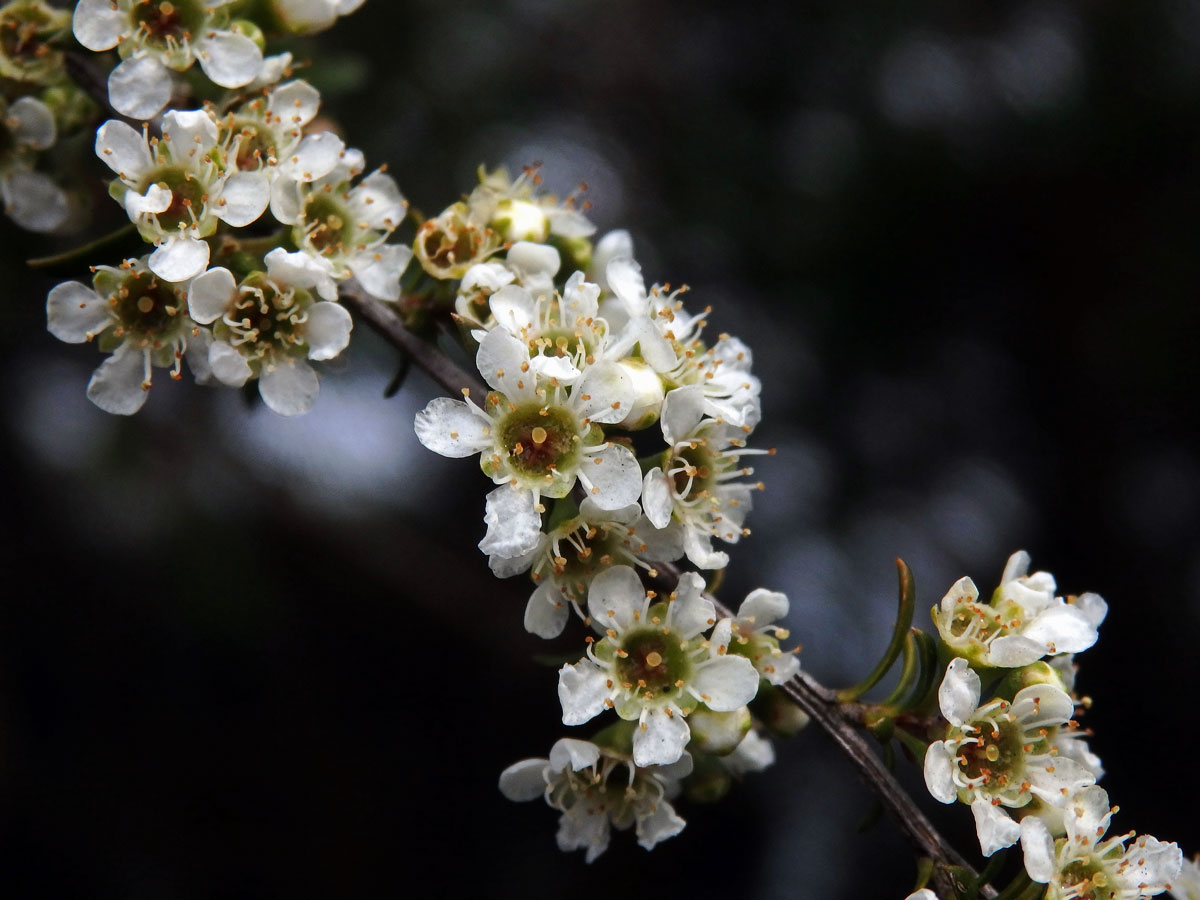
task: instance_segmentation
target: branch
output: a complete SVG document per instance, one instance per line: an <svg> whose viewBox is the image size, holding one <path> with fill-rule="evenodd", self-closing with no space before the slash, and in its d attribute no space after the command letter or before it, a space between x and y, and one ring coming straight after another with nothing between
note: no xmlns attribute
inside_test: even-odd
<svg viewBox="0 0 1200 900"><path fill-rule="evenodd" d="M918 852L936 861L935 877L941 896L948 897L958 896L951 869L960 868L967 877L978 878L978 873L936 829L895 777L884 765L865 736L847 717L847 704L840 703L835 692L823 686L806 673L802 672L780 688L788 697L826 732L857 769L861 778L878 797L882 805ZM457 395L464 387L485 392L475 377L465 372L436 349L410 332L388 305L370 297L352 283L341 287L342 301L366 320L383 337L399 349L447 391ZM680 571L672 564L655 563L660 576L668 582L678 582ZM720 617L731 617L734 613L710 595ZM997 894L989 884L979 888L979 897L994 898Z"/></svg>

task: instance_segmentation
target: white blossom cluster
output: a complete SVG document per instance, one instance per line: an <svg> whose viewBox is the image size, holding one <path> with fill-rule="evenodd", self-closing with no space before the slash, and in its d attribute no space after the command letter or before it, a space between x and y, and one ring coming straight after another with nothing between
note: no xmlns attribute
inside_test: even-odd
<svg viewBox="0 0 1200 900"><path fill-rule="evenodd" d="M734 543L748 533L743 524L760 483L750 481L748 438L760 419L760 388L747 346L728 334L705 340L706 316L685 309L683 289L646 285L627 232L613 231L591 246L593 227L580 209L537 191L537 175L480 172L480 184L470 195L419 226L413 251L428 277L452 285L456 318L489 391L485 397L436 398L416 417L416 433L426 447L448 457L479 457L481 469L496 485L485 501L486 534L479 545L500 578L528 572L534 586L523 616L526 630L546 639L560 636L573 612L594 632L581 659L560 669L558 691L565 725L583 725L611 709L620 721L596 750L625 763L637 785L668 777L691 754L717 758L727 776L761 769L773 756L748 707L763 681L779 685L796 674L798 659L779 645L788 633L775 623L787 613L787 597L760 589L749 595L736 617L719 619L698 575L686 572L667 596L646 587L659 565L685 558L700 569L724 568L729 558L714 542ZM557 800L560 783L579 781L577 771L552 759L527 761L505 772L502 790L523 799L544 781L548 800L564 812L560 846L583 846L570 802ZM636 820L645 847L683 827L671 812L646 838L642 819L623 806L597 800L594 806L618 829ZM589 861L607 845L608 827L587 833ZM518 790L515 772L530 776Z"/></svg>
<svg viewBox="0 0 1200 900"><path fill-rule="evenodd" d="M943 738L930 744L924 759L925 780L930 793L942 803L963 802L971 807L982 853L986 856L1021 841L1027 874L1033 881L1049 885L1045 896L1053 900L1150 897L1170 888L1181 871L1182 855L1178 847L1145 835L1126 847L1133 834L1104 839L1111 813L1107 793L1095 784L1104 772L1076 720L1076 710L1085 704L1076 697L1074 654L1092 647L1108 608L1100 595L1056 596L1056 581L1048 572L1029 573L1029 555L1020 550L1009 559L1000 583L987 603L980 603L977 587L968 577L955 584L932 613L944 649L952 657L938 691L938 706L948 724ZM984 703L981 692L985 680L994 685L993 696Z"/></svg>
<svg viewBox="0 0 1200 900"><path fill-rule="evenodd" d="M267 85L258 82L286 74L286 60L262 59L257 49L235 81L248 89L193 109L170 109L140 130L116 118L103 123L96 133L95 152L115 176L108 189L153 251L115 266L95 266L91 285L70 281L53 288L47 299L48 330L67 343L95 342L111 356L96 369L87 396L108 413L132 414L144 404L155 367L168 368L177 379L184 357L199 381L238 387L256 379L264 404L283 416L310 410L320 389L312 362L336 358L348 346L353 320L338 302L338 284L353 279L363 291L385 302L400 299L400 278L413 254L406 245L386 242L407 215L407 204L393 179L380 169L366 175L364 155L332 132L313 127L321 103L318 91L302 79ZM80 39L115 35L125 59L113 74L132 61L184 69L195 57L208 74L233 66L221 54L248 41L240 32L214 30L225 4L100 2L78 4L73 22ZM280 0L275 8L281 15L314 7ZM159 73L136 77L137 85L171 83ZM205 31L193 28L194 17L202 17Z"/></svg>

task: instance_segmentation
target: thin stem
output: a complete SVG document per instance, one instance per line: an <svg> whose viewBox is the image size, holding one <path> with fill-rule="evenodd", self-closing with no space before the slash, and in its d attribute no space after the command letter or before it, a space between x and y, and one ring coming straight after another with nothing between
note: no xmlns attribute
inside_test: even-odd
<svg viewBox="0 0 1200 900"><path fill-rule="evenodd" d="M969 878L978 878L978 874L937 830L875 753L864 735L847 716L846 706L857 705L840 703L836 692L822 685L806 673L802 672L780 689L819 725L857 768L861 778L878 797L884 808L918 851L935 860L935 879L943 896L954 896L951 868L958 868ZM383 337L403 352L442 387L456 395L464 387L483 391L476 378L463 371L435 348L414 335L388 306L351 285L342 287L342 301L366 320ZM655 565L664 580L677 582L681 572L673 565L660 563ZM710 596L720 617L732 617L732 612ZM983 885L979 895L990 900L997 894L990 885Z"/></svg>

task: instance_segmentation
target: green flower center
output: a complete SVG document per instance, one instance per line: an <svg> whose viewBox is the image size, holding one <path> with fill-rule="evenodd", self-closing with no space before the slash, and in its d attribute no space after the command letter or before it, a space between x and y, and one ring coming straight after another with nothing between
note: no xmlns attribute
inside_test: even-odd
<svg viewBox="0 0 1200 900"><path fill-rule="evenodd" d="M1102 864L1092 858L1087 858L1073 861L1061 871L1061 883L1064 888L1070 886L1074 891L1071 896L1080 900L1110 900L1118 895L1116 889L1111 883L1110 876Z"/></svg>
<svg viewBox="0 0 1200 900"><path fill-rule="evenodd" d="M206 188L188 169L181 167L163 167L153 171L144 177L139 187L139 193L144 194L151 185L161 184L171 191L172 195L171 203L165 211L156 214L159 226L166 232L174 232L181 226L190 227L202 214L207 196Z"/></svg>
<svg viewBox="0 0 1200 900"><path fill-rule="evenodd" d="M36 78L41 72L59 65L61 61L61 53L53 49L46 41L58 30L69 26L71 18L62 11L54 9L37 0L24 3L9 3L0 13L0 59L9 64L2 66L5 76L19 79L24 75Z"/></svg>
<svg viewBox="0 0 1200 900"><path fill-rule="evenodd" d="M695 497L705 495L716 483L715 477L719 470L719 459L701 444L676 451L671 461L671 469L674 488L677 495Z"/></svg>
<svg viewBox="0 0 1200 900"><path fill-rule="evenodd" d="M349 212L339 200L326 194L316 194L309 199L305 212L305 240L318 252L324 255L334 255L342 253L355 242L355 228Z"/></svg>
<svg viewBox="0 0 1200 900"><path fill-rule="evenodd" d="M967 778L974 780L982 779L982 789L988 792L997 793L1011 787L1019 787L1019 780L1024 770L1025 751L1021 732L1014 723L1002 721L993 726L991 722L976 723L973 735L976 739L976 743L966 743L959 747L957 754L959 767Z"/></svg>
<svg viewBox="0 0 1200 900"><path fill-rule="evenodd" d="M579 440L578 428L573 416L567 411L555 406L545 407L535 402L519 406L506 417L499 426L499 439L508 456L509 466L518 474L533 477L538 477L572 467L577 460Z"/></svg>
<svg viewBox="0 0 1200 900"><path fill-rule="evenodd" d="M616 659L616 669L622 684L641 688L656 696L668 696L679 691L678 681L686 681L691 672L690 662L677 637L658 629L644 629L630 632L621 637L621 647L627 655Z"/></svg>
<svg viewBox="0 0 1200 900"><path fill-rule="evenodd" d="M124 279L109 299L110 306L114 308L122 327L144 339L152 341L162 341L184 321L182 314L185 303L172 287L149 271L133 272Z"/></svg>
<svg viewBox="0 0 1200 900"><path fill-rule="evenodd" d="M239 136L235 160L237 169L241 171L254 171L261 165L265 165L267 160L275 157L276 149L272 132L253 120L239 120L232 125L231 132Z"/></svg>
<svg viewBox="0 0 1200 900"><path fill-rule="evenodd" d="M299 289L280 292L269 280L252 276L243 285L243 291L231 310L213 327L217 338L229 338L243 355L260 359L278 354L303 357L307 350L303 327L307 320L306 309L312 302L308 292Z"/></svg>
<svg viewBox="0 0 1200 900"><path fill-rule="evenodd" d="M134 4L132 12L139 34L143 35L147 42L165 48L172 48L192 38L205 27L206 16L203 4L192 0L145 0Z"/></svg>

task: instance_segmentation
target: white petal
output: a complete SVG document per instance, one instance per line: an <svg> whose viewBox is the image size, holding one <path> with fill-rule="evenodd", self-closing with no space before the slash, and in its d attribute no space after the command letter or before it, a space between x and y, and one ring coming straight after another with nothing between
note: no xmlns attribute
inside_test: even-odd
<svg viewBox="0 0 1200 900"><path fill-rule="evenodd" d="M800 670L800 661L794 653L781 652L778 656L767 656L757 661L756 666L762 677L773 685L782 685L797 675Z"/></svg>
<svg viewBox="0 0 1200 900"><path fill-rule="evenodd" d="M1107 604L1099 594L1088 592L1074 598L1073 606L1085 615L1094 628L1098 628L1105 618L1108 610Z"/></svg>
<svg viewBox="0 0 1200 900"><path fill-rule="evenodd" d="M39 233L48 233L57 230L67 219L71 211L68 197L61 187L46 173L35 171L11 171L0 183L6 214L18 225L27 230Z"/></svg>
<svg viewBox="0 0 1200 900"><path fill-rule="evenodd" d="M1045 653L1080 652L1091 647L1098 637L1096 629L1083 611L1060 601L1044 609L1021 631L1022 635L1040 644Z"/></svg>
<svg viewBox="0 0 1200 900"><path fill-rule="evenodd" d="M537 541L531 550L513 557L509 557L491 554L488 559L488 564L495 577L506 578L528 571L539 554L542 550L543 536L539 534Z"/></svg>
<svg viewBox="0 0 1200 900"><path fill-rule="evenodd" d="M602 289L606 291L610 289L607 281L606 272L607 266L610 261L618 257L633 257L634 252L632 238L628 231L621 229L608 232L595 245L590 269L594 274L594 279Z"/></svg>
<svg viewBox="0 0 1200 900"><path fill-rule="evenodd" d="M633 745L634 764L638 766L666 765L676 762L682 755L690 737L690 728L678 707L669 707L673 713L669 715L665 709L647 709L643 711L638 727L634 730Z"/></svg>
<svg viewBox="0 0 1200 900"><path fill-rule="evenodd" d="M114 109L121 114L130 118L146 120L156 115L169 101L172 89L172 78L170 73L156 58L146 55L131 57L123 61L110 73L108 81L109 99Z"/></svg>
<svg viewBox="0 0 1200 900"><path fill-rule="evenodd" d="M619 634L631 628L639 621L644 621L644 615L648 605L645 589L635 571L630 566L614 566L604 570L593 579L588 593L588 612L601 629L614 628Z"/></svg>
<svg viewBox="0 0 1200 900"><path fill-rule="evenodd" d="M253 81L262 67L263 59L261 50L252 39L244 35L227 31L214 31L196 41L196 54L200 65L207 77L217 85L228 88L240 87Z"/></svg>
<svg viewBox="0 0 1200 900"><path fill-rule="evenodd" d="M303 219L304 205L299 182L292 178L283 176L280 172L272 182L271 189L270 209L273 216L279 221L284 224L296 225L301 223Z"/></svg>
<svg viewBox="0 0 1200 900"><path fill-rule="evenodd" d="M205 109L195 110L170 110L162 116L163 135L167 142L173 159L180 162L188 160L198 160L216 144L218 136L218 129L212 115Z"/></svg>
<svg viewBox="0 0 1200 900"><path fill-rule="evenodd" d="M532 328L535 322L536 301L527 289L519 285L509 284L488 288L495 291L489 299L489 305L497 324L516 337L522 337L528 329ZM477 265L467 272L468 276L477 270L487 268L482 265Z"/></svg>
<svg viewBox="0 0 1200 900"><path fill-rule="evenodd" d="M245 358L234 348L224 341L215 340L209 348L209 365L214 376L223 384L230 387L242 387L253 373L251 368Z"/></svg>
<svg viewBox="0 0 1200 900"><path fill-rule="evenodd" d="M516 403L535 398L535 380L530 373L522 372L521 366L528 363L528 347L526 343L515 338L503 329L494 329L486 334L479 346L476 357L477 368L489 386L505 395L511 401Z"/></svg>
<svg viewBox="0 0 1200 900"><path fill-rule="evenodd" d="M1111 808L1108 794L1101 786L1091 786L1078 791L1067 803L1064 818L1068 839L1074 842L1094 844L1107 830L1111 816Z"/></svg>
<svg viewBox="0 0 1200 900"><path fill-rule="evenodd" d="M564 385L571 385L578 381L582 374L567 357L538 355L531 358L530 363L531 371L541 378L555 380Z"/></svg>
<svg viewBox="0 0 1200 900"><path fill-rule="evenodd" d="M12 137L18 142L38 150L45 149L53 145L56 139L56 126L53 113L43 102L32 97L27 96L18 99L9 106L6 117Z"/></svg>
<svg viewBox="0 0 1200 900"><path fill-rule="evenodd" d="M415 418L415 430L418 438L425 447L441 455L453 458L463 458L471 456L492 445L492 438L486 433L489 426L489 420L466 402L440 396L431 401ZM507 514L513 514L521 504L510 490L503 495ZM528 497L528 491L517 491L523 497ZM532 500L527 504L532 512Z"/></svg>
<svg viewBox="0 0 1200 900"><path fill-rule="evenodd" d="M487 525L487 532L478 545L480 550L490 556L519 557L535 548L541 538L541 517L534 508L533 494L529 491L508 484L497 487L486 496L484 521Z"/></svg>
<svg viewBox="0 0 1200 900"><path fill-rule="evenodd" d="M567 738L562 738L555 742L551 750L549 760L552 771L565 772L568 768L572 771L577 771L596 766L601 754L599 747L589 741Z"/></svg>
<svg viewBox="0 0 1200 900"><path fill-rule="evenodd" d="M938 900L937 895L931 890L927 888L922 888L909 895L905 900Z"/></svg>
<svg viewBox="0 0 1200 900"><path fill-rule="evenodd" d="M562 813L556 835L556 844L561 851L566 852L586 848L585 861L590 864L607 850L611 837L611 820L608 814L595 814L587 804L577 804Z"/></svg>
<svg viewBox="0 0 1200 900"><path fill-rule="evenodd" d="M643 317L631 320L626 327L632 330L632 339L636 341L641 356L656 372L667 372L674 368L679 361L673 346L650 319Z"/></svg>
<svg viewBox="0 0 1200 900"><path fill-rule="evenodd" d="M569 238L586 238L595 232L596 228L584 215L577 211L563 207L551 207L544 210L546 216L550 224L550 230L554 234Z"/></svg>
<svg viewBox="0 0 1200 900"><path fill-rule="evenodd" d="M609 289L619 298L628 314L632 318L646 315L648 307L645 284L639 264L630 257L616 257L609 262L605 271L605 278Z"/></svg>
<svg viewBox="0 0 1200 900"><path fill-rule="evenodd" d="M349 267L360 284L369 294L384 301L395 302L400 298L400 278L412 255L410 246L398 244L385 244L365 253L359 254L347 261Z"/></svg>
<svg viewBox="0 0 1200 900"><path fill-rule="evenodd" d="M345 349L349 342L353 323L350 313L337 302L322 301L313 305L308 311L308 320L305 326L304 336L309 347L308 354L309 358L315 360L326 360L333 359Z"/></svg>
<svg viewBox="0 0 1200 900"><path fill-rule="evenodd" d="M545 580L537 587L528 600L524 615L523 623L526 631L544 639L552 639L561 634L565 627L569 613L567 602L553 581Z"/></svg>
<svg viewBox="0 0 1200 900"><path fill-rule="evenodd" d="M337 17L337 10L334 0L274 0L272 7L286 28L297 33L313 33L332 25Z"/></svg>
<svg viewBox="0 0 1200 900"><path fill-rule="evenodd" d="M144 404L149 392L143 385L145 374L145 351L124 342L110 358L104 361L93 374L87 389L87 397L101 409L112 414L129 415L137 412Z"/></svg>
<svg viewBox="0 0 1200 900"><path fill-rule="evenodd" d="M949 665L938 692L940 711L952 725L960 726L972 716L978 707L981 688L980 679L977 673L970 669L966 659L956 657Z"/></svg>
<svg viewBox="0 0 1200 900"><path fill-rule="evenodd" d="M304 136L291 155L280 160L277 168L281 177L304 183L314 181L331 173L336 167L346 148L342 139L332 132L325 131Z"/></svg>
<svg viewBox="0 0 1200 900"><path fill-rule="evenodd" d="M585 455L578 474L588 488L590 498L601 509L618 509L638 501L642 486L641 471L636 459L628 448L622 445L610 444L594 455Z"/></svg>
<svg viewBox="0 0 1200 900"><path fill-rule="evenodd" d="M692 436L704 417L704 393L702 385L690 385L669 391L664 398L661 416L662 431L667 443L673 446Z"/></svg>
<svg viewBox="0 0 1200 900"><path fill-rule="evenodd" d="M533 800L543 796L547 784L545 776L547 759L528 759L510 765L501 774L499 780L499 789L506 798L512 801L521 802Z"/></svg>
<svg viewBox="0 0 1200 900"><path fill-rule="evenodd" d="M1010 846L1020 838L1021 832L1019 824L1003 811L1002 807L995 806L987 799L977 798L971 804L982 854L986 857L993 855L997 850Z"/></svg>
<svg viewBox="0 0 1200 900"><path fill-rule="evenodd" d="M265 367L260 374L259 383L260 395L267 406L280 415L291 416L307 412L314 404L319 391L318 377L311 366L305 360L287 360L278 363L272 367Z"/></svg>
<svg viewBox="0 0 1200 900"><path fill-rule="evenodd" d="M255 78L247 88L253 89L266 87L276 83L284 76L291 65L293 58L291 52L283 52L278 54L266 57Z"/></svg>
<svg viewBox="0 0 1200 900"><path fill-rule="evenodd" d="M75 37L84 47L94 51L103 51L115 47L123 34L132 29L127 13L115 8L111 0L80 0L74 11L72 26Z"/></svg>
<svg viewBox="0 0 1200 900"><path fill-rule="evenodd" d="M1039 883L1049 883L1057 872L1057 864L1053 839L1045 823L1037 816L1027 815L1020 822L1020 837L1026 871L1032 880Z"/></svg>
<svg viewBox="0 0 1200 900"><path fill-rule="evenodd" d="M1040 767L1030 766L1026 773L1027 780L1031 782L1031 792L1050 805L1062 806L1078 791L1095 783L1095 775L1082 764L1065 756L1061 756L1052 760L1050 764Z"/></svg>
<svg viewBox="0 0 1200 900"><path fill-rule="evenodd" d="M188 307L191 318L201 324L209 324L222 316L229 308L236 295L236 282L231 272L223 267L215 267L204 272L191 282L188 289Z"/></svg>
<svg viewBox="0 0 1200 900"><path fill-rule="evenodd" d="M646 474L643 484L641 500L647 519L657 528L665 528L671 523L673 508L673 498L669 477L660 469L652 469Z"/></svg>
<svg viewBox="0 0 1200 900"><path fill-rule="evenodd" d="M716 612L712 601L703 595L704 581L695 573L684 573L680 578L674 596L668 610L668 621L672 629L683 639L689 639L711 627L716 619ZM728 643L729 638L727 634L723 642Z"/></svg>
<svg viewBox="0 0 1200 900"><path fill-rule="evenodd" d="M1071 718L1074 712L1074 704L1070 697L1063 691L1055 686L1046 684L1026 687L1016 694L1010 712L1025 729L1034 729L1045 726L1063 724Z"/></svg>
<svg viewBox="0 0 1200 900"><path fill-rule="evenodd" d="M513 273L499 263L478 263L468 269L461 282L459 292L465 294L480 290L492 293L500 290L503 286L511 283L515 277Z"/></svg>
<svg viewBox="0 0 1200 900"><path fill-rule="evenodd" d="M71 281L57 285L49 293L47 299L47 317L48 329L57 339L70 343L82 343L99 333L113 321L108 304L91 289L78 282Z"/></svg>
<svg viewBox="0 0 1200 900"><path fill-rule="evenodd" d="M744 737L732 753L722 759L725 766L733 775L740 775L752 772L761 772L775 763L775 752L771 743L756 731L750 730Z"/></svg>
<svg viewBox="0 0 1200 900"><path fill-rule="evenodd" d="M1031 558L1027 551L1019 550L1010 555L1007 561L1000 581L1001 585L1006 584L1026 575L1031 562Z"/></svg>
<svg viewBox="0 0 1200 900"><path fill-rule="evenodd" d="M155 274L167 281L175 283L186 281L204 271L208 264L210 251L209 245L202 240L181 236L172 236L162 243L148 259L148 266Z"/></svg>
<svg viewBox="0 0 1200 900"><path fill-rule="evenodd" d="M978 590L972 579L968 577L963 577L953 585L940 602L939 606L942 611L949 614L960 604L972 604L978 599Z"/></svg>
<svg viewBox="0 0 1200 900"><path fill-rule="evenodd" d="M142 133L120 120L113 119L105 122L97 131L95 143L95 153L113 171L121 177L130 180L136 180L153 165L150 151Z"/></svg>
<svg viewBox="0 0 1200 900"><path fill-rule="evenodd" d="M1021 634L999 635L988 647L988 663L993 666L1011 668L1026 666L1042 658L1047 651L1045 646Z"/></svg>
<svg viewBox="0 0 1200 900"><path fill-rule="evenodd" d="M267 265L268 278L274 281L300 288L315 288L318 294L325 300L334 300L337 296L337 290L332 278L334 270L332 263L328 259L301 251L289 253L282 248L277 247L265 255L264 260Z"/></svg>
<svg viewBox="0 0 1200 900"><path fill-rule="evenodd" d="M271 192L269 180L263 172L233 172L225 181L216 204L215 216L233 227L243 227L257 220L267 208L270 200Z"/></svg>
<svg viewBox="0 0 1200 900"><path fill-rule="evenodd" d="M757 671L748 658L730 654L705 661L698 666L692 681L687 687L710 708L719 712L731 711L750 702L756 694L760 679Z"/></svg>
<svg viewBox="0 0 1200 900"><path fill-rule="evenodd" d="M557 273L561 265L561 259L557 249L548 245L519 240L509 249L505 262L523 281L542 275L552 277Z"/></svg>
<svg viewBox="0 0 1200 900"><path fill-rule="evenodd" d="M1141 896L1149 896L1170 887L1180 876L1183 862L1182 852L1176 844L1164 842L1148 835L1140 835L1126 853L1131 865L1121 873L1129 885L1138 885Z"/></svg>
<svg viewBox="0 0 1200 900"><path fill-rule="evenodd" d="M394 179L384 172L377 170L364 178L350 193L348 200L349 208L357 223L378 230L391 230L397 227L407 214L407 204Z"/></svg>
<svg viewBox="0 0 1200 900"><path fill-rule="evenodd" d="M679 834L686 825L685 820L681 818L667 800L659 799L648 814L638 817L636 831L639 846L649 850L654 848L659 842Z"/></svg>
<svg viewBox="0 0 1200 900"><path fill-rule="evenodd" d="M281 119L287 129L298 128L308 124L317 114L320 104L320 94L312 85L302 80L295 80L276 88L268 95L267 104L268 111Z"/></svg>
<svg viewBox="0 0 1200 900"><path fill-rule="evenodd" d="M940 802L946 804L953 803L957 798L957 789L953 779L954 762L943 741L935 741L929 745L924 758L923 770L927 787L932 796Z"/></svg>
<svg viewBox="0 0 1200 900"><path fill-rule="evenodd" d="M602 424L620 422L628 413L636 400L636 393L629 375L615 362L599 361L588 367L572 393L572 400L580 417L587 417L593 422Z"/></svg>
<svg viewBox="0 0 1200 900"><path fill-rule="evenodd" d="M598 302L600 291L599 285L585 281L584 272L577 271L568 278L561 295L561 304L565 327L574 328L577 323L589 321L598 315Z"/></svg>
<svg viewBox="0 0 1200 900"><path fill-rule="evenodd" d="M605 700L610 698L612 691L608 686L608 675L589 660L584 659L573 665L564 665L559 673L558 695L563 712L563 725L579 725L591 720L606 708ZM635 736L635 758L636 754L636 740Z"/></svg>
<svg viewBox="0 0 1200 900"><path fill-rule="evenodd" d="M167 188L160 184L150 184L143 195L132 189L127 190L123 196L122 201L128 215L135 221L140 217L146 214L154 214L166 211L173 201L173 193Z"/></svg>
<svg viewBox="0 0 1200 900"><path fill-rule="evenodd" d="M682 526L677 523L669 523L666 528L655 528L645 516L640 515L640 507L633 534L627 536L626 542L640 558L662 562L673 562L683 556Z"/></svg>
<svg viewBox="0 0 1200 900"><path fill-rule="evenodd" d="M722 568L728 564L728 554L722 551L714 551L712 547L712 538L709 534L700 532L694 528L686 528L684 532L684 549L689 560L699 568L706 570L713 570Z"/></svg>
<svg viewBox="0 0 1200 900"><path fill-rule="evenodd" d="M211 333L206 329L197 329L188 341L185 351L185 359L196 383L202 385L206 385L211 383L213 375L209 361L210 350L213 342Z"/></svg>
<svg viewBox="0 0 1200 900"><path fill-rule="evenodd" d="M789 601L785 594L759 588L751 592L742 603L737 614L738 620L750 620L756 629L760 629L764 626L772 624L786 616L789 608Z"/></svg>

